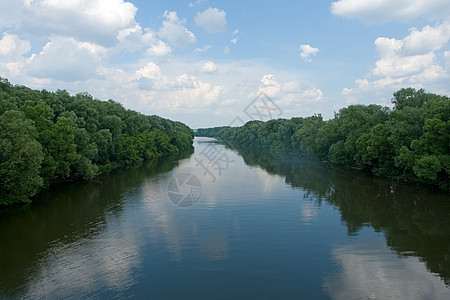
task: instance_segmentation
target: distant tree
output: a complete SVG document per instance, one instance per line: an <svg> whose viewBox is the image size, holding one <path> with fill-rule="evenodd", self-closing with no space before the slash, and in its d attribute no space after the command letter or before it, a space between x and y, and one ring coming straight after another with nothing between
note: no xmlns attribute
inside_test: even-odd
<svg viewBox="0 0 450 300"><path fill-rule="evenodd" d="M405 179L439 186L443 189L450 191L450 98L411 88L406 88L395 92L392 101L395 105L394 110L376 105L353 105L341 109L331 120L323 121L320 115L306 118L293 118L289 120L251 121L240 127L222 129L219 134L221 138L243 149L255 149L268 152L279 151L288 151L292 153L306 153L336 164L359 168L372 172L378 175L397 176ZM201 132L214 132L213 129L202 129Z"/></svg>

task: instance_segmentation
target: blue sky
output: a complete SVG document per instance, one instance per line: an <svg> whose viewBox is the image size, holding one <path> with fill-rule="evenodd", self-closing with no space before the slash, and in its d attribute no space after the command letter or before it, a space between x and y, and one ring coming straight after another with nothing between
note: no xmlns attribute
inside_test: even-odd
<svg viewBox="0 0 450 300"><path fill-rule="evenodd" d="M422 0L248 1L220 1L198 0L185 1L103 0L2 0L0 4L0 76L6 77L14 84L22 84L33 88L50 90L65 89L73 94L86 91L101 100L112 99L121 103L127 108L184 122L193 128L228 125L238 116L244 122L250 120L243 112L261 92L265 93L282 112L282 117L305 116L320 113L328 119L341 108L355 103L389 105L394 91L410 86L445 95L450 95L450 2L446 0Z"/></svg>

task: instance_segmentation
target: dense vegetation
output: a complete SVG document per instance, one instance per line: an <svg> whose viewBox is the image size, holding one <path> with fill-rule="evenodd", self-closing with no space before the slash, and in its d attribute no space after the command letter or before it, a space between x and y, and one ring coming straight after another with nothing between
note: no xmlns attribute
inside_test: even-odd
<svg viewBox="0 0 450 300"><path fill-rule="evenodd" d="M221 131L226 128L229 128L229 126L220 126L222 127L204 128L199 128L195 130L194 134L195 136L208 137L219 137Z"/></svg>
<svg viewBox="0 0 450 300"><path fill-rule="evenodd" d="M33 90L23 86L13 86L7 80L0 77L0 206L17 202L26 201L43 189L54 183L78 180L90 180L104 170L119 166L133 165L143 161L173 155L185 151L192 151L193 131L184 124L168 120L157 116L147 116L125 108L120 104L111 100L107 101L96 100L86 93L80 93L74 96L63 90L53 92Z"/></svg>
<svg viewBox="0 0 450 300"><path fill-rule="evenodd" d="M353 105L342 109L331 119L325 122L320 114L305 118L278 119L265 122L259 121L251 121L240 127L222 128L216 136L235 145L239 148L250 147L270 152L287 152L311 155L332 163L366 170L378 175L397 177L412 181L435 185L446 191L450 191L450 98L411 88L395 91L392 101L395 105L393 109L376 105Z"/></svg>

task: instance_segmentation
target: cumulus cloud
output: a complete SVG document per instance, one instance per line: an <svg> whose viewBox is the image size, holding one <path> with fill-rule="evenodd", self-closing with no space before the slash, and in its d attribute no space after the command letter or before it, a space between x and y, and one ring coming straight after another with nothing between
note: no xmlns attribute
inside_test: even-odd
<svg viewBox="0 0 450 300"><path fill-rule="evenodd" d="M29 41L24 40L20 39L17 35L7 33L3 33L3 37L0 41L0 57L5 61L14 60L19 57L31 50L31 45Z"/></svg>
<svg viewBox="0 0 450 300"><path fill-rule="evenodd" d="M202 72L207 73L213 73L217 72L217 66L214 62L208 61L203 65L202 70Z"/></svg>
<svg viewBox="0 0 450 300"><path fill-rule="evenodd" d="M310 56L312 55L315 56L319 51L319 49L318 48L314 48L307 44L304 44L299 47L300 51L301 49L300 55L304 60L310 62L311 60Z"/></svg>
<svg viewBox="0 0 450 300"><path fill-rule="evenodd" d="M287 106L291 105L295 102L302 103L309 102L313 102L323 100L323 92L318 88L311 86L301 84L297 81L288 81L280 83L275 78L274 74L269 74L262 77L261 82L259 89L259 93L263 92L269 97L274 99L278 99L279 103Z"/></svg>
<svg viewBox="0 0 450 300"><path fill-rule="evenodd" d="M218 85L214 85L210 83L204 82L191 75L184 74L177 79L185 85L174 90L169 93L170 105L171 109L196 111L204 108L216 102L224 88L223 86Z"/></svg>
<svg viewBox="0 0 450 300"><path fill-rule="evenodd" d="M286 115L297 115L308 116L321 110L316 106L324 100L324 95L320 88L309 85L301 84L297 81L278 82L273 74L269 74L262 77L258 93L263 93L275 102Z"/></svg>
<svg viewBox="0 0 450 300"><path fill-rule="evenodd" d="M47 37L52 34L77 39L75 40L90 42L107 47L111 46L118 43L117 35L119 31L125 28L134 27L135 23L135 14L137 9L132 3L121 0L91 0L69 1L55 1L35 0L24 2L23 16L19 25L20 30L43 37Z"/></svg>
<svg viewBox="0 0 450 300"><path fill-rule="evenodd" d="M435 27L427 25L421 31L416 28L410 28L410 34L406 37L403 40L404 51L409 55L420 54L441 49L445 44L447 44L450 38L450 24L447 20L440 25Z"/></svg>
<svg viewBox="0 0 450 300"><path fill-rule="evenodd" d="M133 52L139 50L143 48L152 48L154 49L159 46L159 47L163 46L162 42L156 36L156 32L148 28L143 29L139 24L136 24L132 27L125 28L119 31L118 36L119 44L112 48L107 49L112 53L117 53L124 50L129 52Z"/></svg>
<svg viewBox="0 0 450 300"><path fill-rule="evenodd" d="M448 80L450 80L450 69L448 63L445 63L446 57L446 51L441 51L448 43L450 39L450 23L446 21L433 27L428 25L419 30L415 28L410 29L410 33L402 39L380 37L375 40L375 46L379 56L373 68L366 78L356 80L357 88L353 89L344 88L342 94L346 96L356 95L365 92L375 92L379 93L387 90L391 93L395 90L405 86L430 89L438 93L448 93Z"/></svg>
<svg viewBox="0 0 450 300"><path fill-rule="evenodd" d="M155 56L164 56L170 54L172 51L171 47L166 43L162 41L157 41L157 43L151 46L147 51L148 54Z"/></svg>
<svg viewBox="0 0 450 300"><path fill-rule="evenodd" d="M450 22L445 22L435 27L426 26L421 30L414 28L410 29L410 34L401 40L393 39L382 37L376 39L375 45L380 57L371 73L376 76L398 77L415 75L428 69L436 63L436 51L442 48L450 39Z"/></svg>
<svg viewBox="0 0 450 300"><path fill-rule="evenodd" d="M176 46L180 47L184 47L191 43L195 43L196 39L195 35L184 26L187 20L183 19L179 19L176 12L170 11L166 11L164 14L165 19L162 24L162 26L158 34L161 38L165 39L170 43Z"/></svg>
<svg viewBox="0 0 450 300"><path fill-rule="evenodd" d="M217 8L213 8L209 7L209 8L202 12L198 12L194 19L197 26L204 28L207 32L211 33L215 33L220 32L225 30L226 24L226 15L225 11Z"/></svg>
<svg viewBox="0 0 450 300"><path fill-rule="evenodd" d="M340 0L331 3L331 12L336 15L342 16L351 19L356 19L368 23L383 23L391 21L409 21L422 16L432 19L437 19L450 16L450 2L446 0L417 0L413 1L407 0L380 0L376 1L356 0Z"/></svg>
<svg viewBox="0 0 450 300"><path fill-rule="evenodd" d="M185 73L178 75L164 75L160 67L153 62L149 63L135 72L132 80L138 83L138 88L144 91L148 91L148 93L140 94L143 98L141 102L145 104L146 109L152 108L157 109L161 109L173 111L181 111L185 110L191 112L203 109L216 102L223 91L224 87L220 85L216 85L201 80L195 76ZM217 71L217 66L212 62L207 61L203 66L202 71L209 73Z"/></svg>
<svg viewBox="0 0 450 300"><path fill-rule="evenodd" d="M104 0L80 1L50 1L37 0L20 2L22 9L17 22L9 25L15 34L4 32L0 42L1 68L4 76L19 77L21 82L34 82L38 79L55 80L69 82L82 81L96 76L96 71L114 55L124 51L134 52L143 48L150 56L163 56L169 54L172 50L169 45L157 38L157 34L149 28L143 29L134 19L136 8L131 4L122 0L102 1ZM21 38L22 35L39 39L46 45L38 52L27 54L32 50L31 42Z"/></svg>
<svg viewBox="0 0 450 300"><path fill-rule="evenodd" d="M263 93L275 103L280 111L282 111L282 118L288 118L294 116L300 116L304 117L323 112L323 107L325 98L321 89L309 84L300 83L297 80L281 81L276 80L274 75L270 74L271 75L264 75L261 80L261 84L258 93Z"/></svg>
<svg viewBox="0 0 450 300"><path fill-rule="evenodd" d="M281 91L281 85L275 80L275 76L272 74L267 74L269 75L264 75L261 80L261 85L259 91L264 93L269 97L273 98L278 97Z"/></svg>
<svg viewBox="0 0 450 300"><path fill-rule="evenodd" d="M65 81L75 81L86 80L96 75L96 69L98 65L98 56L93 53L89 47L82 43L78 42L71 38L54 37L44 46L42 51L38 54L34 54L27 60L26 69L29 75L40 78L48 78Z"/></svg>
<svg viewBox="0 0 450 300"><path fill-rule="evenodd" d="M0 70L2 70L2 76L13 76L18 75L23 72L23 66L25 62L25 58L23 55L27 53L31 50L31 45L29 41L24 40L20 39L17 35L6 33L4 33L2 39L0 39Z"/></svg>
<svg viewBox="0 0 450 300"><path fill-rule="evenodd" d="M30 49L21 52L30 42L22 40L21 44L15 45L21 49L12 47L12 41L11 36L4 36L3 45L10 44L7 49L14 49L15 55L8 58L15 57L16 61L10 63L5 69L9 70L21 67L42 78L43 74L50 75L49 69L53 69L55 75L60 74L56 69L63 70L63 66L50 66L40 76L38 73L40 61L47 57L52 49L69 49L68 54L74 55L66 58L68 63L74 58L87 58L80 61L73 73L75 78L86 78L87 70L94 70L111 57L123 51L134 52L145 48L148 54L154 56L163 56L169 54L172 50L170 46L157 38L157 33L148 28L143 29L135 20L135 16L137 9L134 5L124 0L99 0L55 1L41 0L27 1L5 0L0 3L0 27L7 27L10 32L14 32L20 40L22 36L39 40L46 45L39 53L35 53L24 66L23 61L27 59L26 54ZM62 80L66 80L71 76L67 73ZM56 53L56 60L60 59L61 53ZM81 77L77 77L75 74L85 74ZM85 69L84 73L79 71Z"/></svg>
<svg viewBox="0 0 450 300"><path fill-rule="evenodd" d="M141 78L143 77L151 79L156 79L161 77L161 71L159 66L152 62L149 62L148 64L141 68L136 71L136 74L137 78Z"/></svg>

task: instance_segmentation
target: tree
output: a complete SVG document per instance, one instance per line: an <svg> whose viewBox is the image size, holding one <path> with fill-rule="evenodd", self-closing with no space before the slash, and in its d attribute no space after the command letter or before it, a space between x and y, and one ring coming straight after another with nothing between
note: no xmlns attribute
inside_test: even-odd
<svg viewBox="0 0 450 300"><path fill-rule="evenodd" d="M35 195L43 185L43 181L39 173L41 163L43 159L42 147L36 139L37 134L33 122L26 119L24 113L16 110L10 110L0 116L0 187L3 192L0 196L0 204L8 204L17 201L27 202L28 198Z"/></svg>
<svg viewBox="0 0 450 300"><path fill-rule="evenodd" d="M1 198L0 203L12 203L16 201L24 201L39 191L41 187L48 187L53 183L77 180L89 180L98 175L99 171L122 165L136 164L148 160L192 150L193 133L189 127L182 123L173 121L156 116L146 116L140 113L126 109L120 104L112 100L104 101L97 100L87 93L79 93L72 97L65 89L54 92L32 90L23 86L13 86L7 80L0 77L0 114L2 121L0 144L1 148L0 193Z"/></svg>
<svg viewBox="0 0 450 300"><path fill-rule="evenodd" d="M416 108L416 109L420 108L425 104L427 99L427 95L423 89L417 90L413 88L403 88L393 94L394 98L390 101L395 104L395 109L400 110L406 107Z"/></svg>
<svg viewBox="0 0 450 300"><path fill-rule="evenodd" d="M53 181L62 181L70 177L71 167L79 157L76 151L77 147L74 141L75 137L75 130L70 119L61 115L52 127L51 134L52 140L48 147L49 152L55 161L56 165Z"/></svg>

